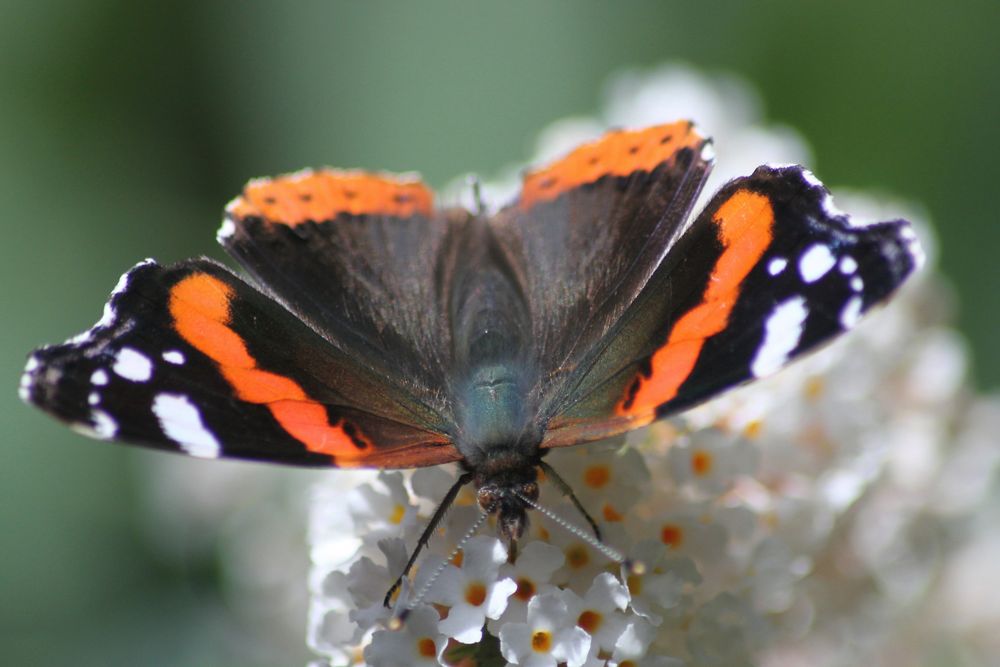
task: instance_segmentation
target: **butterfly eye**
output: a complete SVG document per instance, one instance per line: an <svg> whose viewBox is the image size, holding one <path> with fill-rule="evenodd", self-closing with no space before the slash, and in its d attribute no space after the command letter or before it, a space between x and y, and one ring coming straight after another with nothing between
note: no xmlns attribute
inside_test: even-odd
<svg viewBox="0 0 1000 667"><path fill-rule="evenodd" d="M502 495L500 491L494 487L482 487L477 492L477 501L483 511L489 512L496 507Z"/></svg>
<svg viewBox="0 0 1000 667"><path fill-rule="evenodd" d="M537 483L533 482L520 485L517 490L518 494L537 502L539 494L539 489Z"/></svg>

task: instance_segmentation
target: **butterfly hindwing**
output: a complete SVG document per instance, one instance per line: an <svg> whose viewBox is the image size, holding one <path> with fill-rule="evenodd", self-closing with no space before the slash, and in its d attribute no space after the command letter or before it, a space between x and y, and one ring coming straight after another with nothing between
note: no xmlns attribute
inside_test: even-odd
<svg viewBox="0 0 1000 667"><path fill-rule="evenodd" d="M165 267L148 260L124 275L97 326L63 344L41 348L33 353L22 381L22 397L83 431L101 438L123 440L204 457L228 457L317 466L411 467L453 461L460 457L446 436L434 430L424 409L380 382L369 370L333 346L273 300L211 260L193 260Z"/></svg>
<svg viewBox="0 0 1000 667"><path fill-rule="evenodd" d="M739 384L774 373L790 361L852 328L866 311L892 294L918 265L921 257L909 224L900 220L858 227L832 208L827 190L801 167L760 167L753 175L732 181L720 190L682 238L671 248L638 299L629 308L575 380L561 412L550 423L544 446L560 446L628 430L704 401Z"/></svg>

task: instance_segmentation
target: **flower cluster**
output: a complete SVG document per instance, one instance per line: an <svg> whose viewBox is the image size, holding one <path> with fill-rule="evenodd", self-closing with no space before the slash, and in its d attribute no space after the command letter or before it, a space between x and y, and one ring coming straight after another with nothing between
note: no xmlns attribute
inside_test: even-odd
<svg viewBox="0 0 1000 667"><path fill-rule="evenodd" d="M377 474L347 492L341 474L318 487L313 512L314 591L309 644L332 664L407 665L411 664L616 665L780 665L858 664L926 649L926 635L901 630L903 618L923 619L921 602L938 595L942 606L959 602L933 586L947 552L984 499L999 455L986 445L1000 424L1000 404L971 397L964 385L965 348L946 325L948 296L932 276L907 287L893 304L865 319L851 335L781 373L625 439L555 451L547 458L600 523L606 542L644 564L642 571L625 571L575 535L536 513L514 562L487 527L449 562L444 561L479 515L472 492L464 492L433 537L411 585L404 581L402 601L422 600L399 629L380 601L405 564L405 554L457 472L448 468ZM643 126L675 117L695 117L717 140L721 173L705 190L764 161L803 161L807 149L791 130L761 127L758 103L748 87L731 79L710 80L682 68L666 68L651 74L625 74L612 83L605 118L564 120L543 133L538 152L541 161L599 133L607 125ZM572 504L543 479L541 503L568 522L587 527ZM854 196L847 209L878 217L878 203ZM514 181L501 179L485 193L500 202ZM972 626L984 620L965 610ZM934 246L921 227L924 247Z"/></svg>

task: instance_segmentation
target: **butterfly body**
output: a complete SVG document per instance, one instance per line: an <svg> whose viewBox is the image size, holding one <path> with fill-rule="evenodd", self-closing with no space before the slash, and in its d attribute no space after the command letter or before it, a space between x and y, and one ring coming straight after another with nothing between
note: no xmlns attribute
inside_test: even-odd
<svg viewBox="0 0 1000 667"><path fill-rule="evenodd" d="M210 259L195 259L167 266L145 261L124 275L95 327L62 344L34 350L21 381L21 398L89 434L207 458L228 457L309 466L404 468L458 462L477 490L481 508L498 514L500 532L513 541L523 532L544 455L551 448L581 444L629 431L763 376L853 328L866 311L889 298L921 262L920 249L907 222L896 220L860 227L830 206L828 191L802 167L763 167L724 186L692 222L687 219L713 163L709 145L687 121L632 131L614 131L525 176L520 196L494 215L434 206L433 193L414 177L355 171L318 170L253 181L229 206L217 239L249 276L248 280Z"/></svg>

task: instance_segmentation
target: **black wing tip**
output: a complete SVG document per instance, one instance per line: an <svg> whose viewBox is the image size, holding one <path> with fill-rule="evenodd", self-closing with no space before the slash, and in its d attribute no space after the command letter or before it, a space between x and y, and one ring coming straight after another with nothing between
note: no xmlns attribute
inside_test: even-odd
<svg viewBox="0 0 1000 667"><path fill-rule="evenodd" d="M85 393L66 391L60 384L73 374L66 369L67 361L74 359L85 359L96 354L95 350L106 344L109 334L122 326L119 310L120 301L129 289L137 275L159 269L160 265L154 259L148 258L137 263L121 275L106 302L100 319L90 327L59 344L42 345L29 354L18 385L18 397L28 405L37 407L69 423L74 429L83 431L95 437L111 437L103 434L107 429L101 429L101 421L87 405Z"/></svg>
<svg viewBox="0 0 1000 667"><path fill-rule="evenodd" d="M810 207L816 207L826 222L835 221L849 230L878 238L896 248L895 257L887 258L899 265L900 283L908 275L922 268L926 262L926 255L911 222L902 218L875 222L860 222L853 216L840 210L834 203L830 190L807 168L798 164L766 164L758 167L748 179L751 183L761 186L768 185L771 190L779 182L784 192L783 198L790 200L803 197Z"/></svg>
<svg viewBox="0 0 1000 667"><path fill-rule="evenodd" d="M66 383L73 384L73 370L65 368L66 362L77 353L78 348L65 344L40 347L30 354L19 382L18 393L22 401L45 412L66 423L72 430L92 438L104 440L111 440L117 435L118 426L114 419L90 400L90 392L76 390Z"/></svg>

